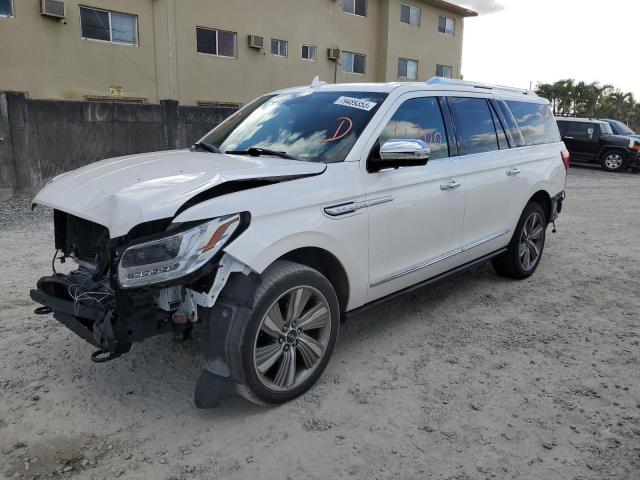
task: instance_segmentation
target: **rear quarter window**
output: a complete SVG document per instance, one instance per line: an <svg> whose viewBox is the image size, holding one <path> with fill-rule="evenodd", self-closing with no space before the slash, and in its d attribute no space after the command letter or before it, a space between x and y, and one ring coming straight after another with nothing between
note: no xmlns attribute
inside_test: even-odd
<svg viewBox="0 0 640 480"><path fill-rule="evenodd" d="M561 139L557 124L548 105L534 103L514 101L506 101L507 106L511 111L527 145L529 146L559 142Z"/></svg>

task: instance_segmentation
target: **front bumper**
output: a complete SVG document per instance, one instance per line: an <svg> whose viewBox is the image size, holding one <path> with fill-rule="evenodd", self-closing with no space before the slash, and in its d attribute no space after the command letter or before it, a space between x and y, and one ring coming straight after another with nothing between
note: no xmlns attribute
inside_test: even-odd
<svg viewBox="0 0 640 480"><path fill-rule="evenodd" d="M86 341L97 347L102 348L102 343L98 335L94 331L94 326L104 321L108 313L107 309L96 306L88 306L74 303L65 293L75 285L67 275L55 275L41 278L37 284L37 288L30 291L31 298L36 302L48 308L56 319Z"/></svg>
<svg viewBox="0 0 640 480"><path fill-rule="evenodd" d="M117 291L110 302L102 303L94 300L84 301L72 298L71 291L82 293L79 289L91 290L91 284L85 287L86 277L78 279L76 271L68 275L57 274L41 278L37 283L37 288L30 291L32 300L46 308L37 309L37 313L53 313L54 318L90 344L98 348L100 354L109 354L109 360L129 351L133 342L171 331L171 325L165 312L163 313L154 308L141 308L131 309L131 314L127 315L127 305L132 302L130 298L118 298ZM93 360L100 361L96 351Z"/></svg>

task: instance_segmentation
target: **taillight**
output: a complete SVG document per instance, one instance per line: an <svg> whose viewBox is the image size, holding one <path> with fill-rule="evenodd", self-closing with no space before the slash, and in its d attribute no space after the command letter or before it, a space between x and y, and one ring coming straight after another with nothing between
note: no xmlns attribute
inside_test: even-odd
<svg viewBox="0 0 640 480"><path fill-rule="evenodd" d="M570 166L570 155L569 151L565 149L561 153L562 160L565 167L565 169L567 169L568 170Z"/></svg>

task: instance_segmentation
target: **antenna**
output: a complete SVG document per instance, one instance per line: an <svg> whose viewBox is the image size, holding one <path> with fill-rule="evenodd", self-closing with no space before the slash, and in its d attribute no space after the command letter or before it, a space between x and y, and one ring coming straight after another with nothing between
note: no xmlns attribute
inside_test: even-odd
<svg viewBox="0 0 640 480"><path fill-rule="evenodd" d="M318 87L324 85L328 84L327 83L326 81L321 81L319 76L315 76L312 81L310 85L311 88Z"/></svg>

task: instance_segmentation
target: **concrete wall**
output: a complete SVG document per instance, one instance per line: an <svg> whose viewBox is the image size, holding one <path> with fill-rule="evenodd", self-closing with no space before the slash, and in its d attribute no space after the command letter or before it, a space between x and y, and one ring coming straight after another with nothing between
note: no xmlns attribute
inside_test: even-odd
<svg viewBox="0 0 640 480"><path fill-rule="evenodd" d="M87 96L108 96L112 87L122 87L122 96L146 98L149 103L156 103L161 99L176 99L183 105L193 105L200 100L245 103L264 93L294 85L308 84L316 74L329 83L335 79L336 63L327 58L327 48L332 47L367 55L365 75L343 73L338 65L335 81L343 82L397 81L398 58L419 60L419 80L425 80L434 75L437 63L454 66L454 76L459 76L462 47L463 18L473 13L439 0L402 0L422 9L422 23L419 29L400 23L400 0L368 0L367 17L342 12L342 0L65 0L67 17L63 22L40 15L40 0L16 0L14 18L0 18L0 89L27 92L30 98L82 100ZM138 45L126 45L81 38L80 5L138 15ZM196 47L196 26L237 32L237 58L228 58L198 53ZM456 20L456 36L448 37L437 32L438 15L443 13ZM289 51L286 58L270 55L271 38L288 41ZM264 35L265 47L262 52L249 48L246 41L249 34ZM317 45L317 61L301 59L302 43Z"/></svg>
<svg viewBox="0 0 640 480"><path fill-rule="evenodd" d="M16 194L31 194L50 179L58 174L101 159L130 154L187 147L236 110L231 109L179 106L176 101L171 100L151 105L62 101L30 100L20 93L0 92L0 138L4 139L0 144L0 199Z"/></svg>

